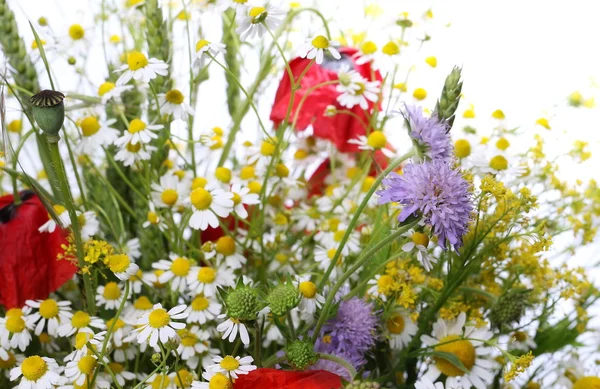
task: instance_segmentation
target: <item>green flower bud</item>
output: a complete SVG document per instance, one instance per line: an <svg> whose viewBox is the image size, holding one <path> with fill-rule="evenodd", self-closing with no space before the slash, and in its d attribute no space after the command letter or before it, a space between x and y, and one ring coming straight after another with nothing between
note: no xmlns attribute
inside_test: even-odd
<svg viewBox="0 0 600 389"><path fill-rule="evenodd" d="M490 315L490 320L492 325L500 329L504 325L508 325L515 322L518 322L524 314L528 304L527 301L527 296L530 291L528 290L519 290L515 291L510 291L500 296L491 310Z"/></svg>
<svg viewBox="0 0 600 389"><path fill-rule="evenodd" d="M32 112L35 120L47 136L54 138L58 136L58 133L63 124L65 116L64 104L63 101L65 96L61 92L50 90L44 90L34 95L30 99L30 103L32 106Z"/></svg>
<svg viewBox="0 0 600 389"><path fill-rule="evenodd" d="M226 298L226 303L228 316L234 318L241 320L255 320L257 316L257 312L260 310L260 306L257 294L255 290L248 287L244 287L231 291Z"/></svg>
<svg viewBox="0 0 600 389"><path fill-rule="evenodd" d="M76 58L72 56L71 55L68 59L68 64L71 65L75 65L76 63Z"/></svg>
<svg viewBox="0 0 600 389"><path fill-rule="evenodd" d="M298 302L298 294L297 290L292 285L283 284L274 288L271 292L267 298L268 303L272 313L277 316L282 316L286 314L293 308L297 306Z"/></svg>
<svg viewBox="0 0 600 389"><path fill-rule="evenodd" d="M315 363L318 359L316 353L314 352L314 348L313 344L305 341L298 340L289 344L286 348L286 357L294 369L299 370L305 370L309 366Z"/></svg>
<svg viewBox="0 0 600 389"><path fill-rule="evenodd" d="M380 384L376 382L368 381L353 380L355 381L348 383L345 387L345 389L378 389L380 388Z"/></svg>
<svg viewBox="0 0 600 389"><path fill-rule="evenodd" d="M448 126L448 132L453 124L456 110L459 104L462 87L461 74L461 68L455 66L447 77L440 98L436 104L434 113L441 122L446 122Z"/></svg>
<svg viewBox="0 0 600 389"><path fill-rule="evenodd" d="M161 363L162 358L160 353L154 353L153 355L152 353L151 360L152 362L157 365Z"/></svg>

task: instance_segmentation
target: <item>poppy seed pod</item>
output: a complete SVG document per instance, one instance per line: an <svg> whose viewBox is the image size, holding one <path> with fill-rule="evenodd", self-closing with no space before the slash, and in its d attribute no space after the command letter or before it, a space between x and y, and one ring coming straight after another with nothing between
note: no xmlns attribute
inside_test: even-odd
<svg viewBox="0 0 600 389"><path fill-rule="evenodd" d="M39 126L49 138L49 140L53 140L58 141L58 133L63 124L65 115L64 105L63 101L65 97L63 93L51 90L44 90L30 97L30 103L32 106L32 112L35 120Z"/></svg>

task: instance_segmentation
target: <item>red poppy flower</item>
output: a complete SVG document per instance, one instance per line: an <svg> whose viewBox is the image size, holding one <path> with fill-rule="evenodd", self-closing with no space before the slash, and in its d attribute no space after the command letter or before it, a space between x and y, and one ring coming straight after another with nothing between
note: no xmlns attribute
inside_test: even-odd
<svg viewBox="0 0 600 389"><path fill-rule="evenodd" d="M340 377L330 372L322 370L308 371L288 371L262 368L253 371L246 375L239 376L234 385L234 389L337 389L343 387Z"/></svg>
<svg viewBox="0 0 600 389"><path fill-rule="evenodd" d="M365 135L365 129L362 123L351 115L343 114L338 114L332 117L325 117L324 113L327 106L332 105L339 109L343 109L337 101L338 93L334 84L320 87L312 91L298 111L301 100L308 92L310 88L324 82L338 79L337 70L343 63L347 63L365 78L371 80L374 74L375 80L382 80L381 73L372 70L370 63L360 65L356 64L353 56L357 53L357 49L344 47L339 49L343 59L339 60L324 61L322 65L313 64L302 79L300 83L300 89L296 91L289 122L293 122L296 114L298 115L296 130L301 131L305 130L309 125L313 126L315 136L333 142L341 152L355 152L359 150L356 144L348 144L348 140L357 138L361 135ZM292 92L289 77L286 71L281 79L270 116L271 120L277 124L281 123L285 119ZM289 62L294 77L298 78L311 61L307 59L296 58ZM369 123L365 112L357 105L350 110L363 121ZM373 103L369 102L369 110L373 109Z"/></svg>
<svg viewBox="0 0 600 389"><path fill-rule="evenodd" d="M57 255L65 251L60 246L65 243L66 232L58 228L52 233L39 232L38 228L48 220L48 213L40 199L32 191L25 191L20 194L22 202L19 206L14 207L12 195L0 197L0 246L2 250L0 254L0 304L7 309L23 306L27 299L45 299L67 281L72 278L78 268L68 260L57 260Z"/></svg>

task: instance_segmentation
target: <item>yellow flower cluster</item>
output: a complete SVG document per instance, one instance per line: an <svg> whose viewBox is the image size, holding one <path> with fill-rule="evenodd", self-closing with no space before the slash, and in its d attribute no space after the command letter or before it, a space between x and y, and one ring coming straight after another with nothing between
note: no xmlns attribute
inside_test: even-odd
<svg viewBox="0 0 600 389"><path fill-rule="evenodd" d="M534 357L530 350L528 353L521 356L514 360L509 371L504 374L504 381L509 382L527 370L528 367L532 364Z"/></svg>

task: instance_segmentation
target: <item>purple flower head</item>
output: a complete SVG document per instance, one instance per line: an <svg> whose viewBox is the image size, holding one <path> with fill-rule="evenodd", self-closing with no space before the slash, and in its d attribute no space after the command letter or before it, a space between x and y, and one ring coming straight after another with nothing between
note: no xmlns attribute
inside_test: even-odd
<svg viewBox="0 0 600 389"><path fill-rule="evenodd" d="M409 128L411 138L419 149L421 154L425 156L431 161L442 160L448 162L453 158L453 147L447 124L439 121L436 115L428 118L424 116L421 107L409 106L405 104L404 110L402 113Z"/></svg>
<svg viewBox="0 0 600 389"><path fill-rule="evenodd" d="M446 248L446 239L457 249L462 246L462 239L467 231L473 209L472 200L468 182L464 179L459 171L452 168L449 163L439 160L415 164L409 164L404 167L404 175L390 173L383 181L384 189L377 192L380 197L377 201L381 204L391 202L401 203L403 207L398 219L401 223L411 215L422 216L423 220L432 227L433 232L438 238L438 243L442 248Z"/></svg>

